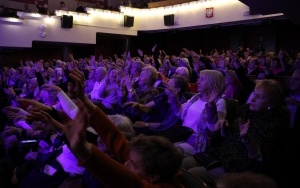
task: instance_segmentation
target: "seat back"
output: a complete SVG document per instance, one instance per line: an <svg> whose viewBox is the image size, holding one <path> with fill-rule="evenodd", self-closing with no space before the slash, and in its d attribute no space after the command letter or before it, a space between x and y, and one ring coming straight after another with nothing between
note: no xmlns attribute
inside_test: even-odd
<svg viewBox="0 0 300 188"><path fill-rule="evenodd" d="M229 124L233 123L235 119L238 107L238 101L236 99L224 98L224 99L226 102L226 109L227 113L226 118L228 120Z"/></svg>
<svg viewBox="0 0 300 188"><path fill-rule="evenodd" d="M182 183L185 188L208 188L213 187L215 186L211 185L203 179L194 175L188 171L182 168L180 170L182 177Z"/></svg>

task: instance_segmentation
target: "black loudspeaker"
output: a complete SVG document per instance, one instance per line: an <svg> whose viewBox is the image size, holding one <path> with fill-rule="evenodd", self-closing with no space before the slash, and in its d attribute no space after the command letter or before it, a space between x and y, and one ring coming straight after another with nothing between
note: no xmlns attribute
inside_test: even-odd
<svg viewBox="0 0 300 188"><path fill-rule="evenodd" d="M73 16L63 15L61 18L61 28L72 28L73 26Z"/></svg>
<svg viewBox="0 0 300 188"><path fill-rule="evenodd" d="M124 18L124 27L132 27L134 24L134 17L125 15Z"/></svg>
<svg viewBox="0 0 300 188"><path fill-rule="evenodd" d="M174 21L174 14L169 14L171 15L164 15L164 25L167 26L173 26L175 24Z"/></svg>

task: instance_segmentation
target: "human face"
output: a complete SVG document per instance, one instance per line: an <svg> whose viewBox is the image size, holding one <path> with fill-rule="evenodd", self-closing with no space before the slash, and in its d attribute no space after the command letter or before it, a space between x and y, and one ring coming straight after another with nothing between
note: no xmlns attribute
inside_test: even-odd
<svg viewBox="0 0 300 188"><path fill-rule="evenodd" d="M111 70L109 75L110 81L115 82L117 79L117 71L118 70L115 69Z"/></svg>
<svg viewBox="0 0 300 188"><path fill-rule="evenodd" d="M131 150L129 160L127 160L124 164L124 166L134 174L140 178L146 180L147 180L147 178L146 173L145 173L143 168L142 167L142 159L141 155L137 152L133 150Z"/></svg>
<svg viewBox="0 0 300 188"><path fill-rule="evenodd" d="M145 86L149 84L149 75L146 71L142 71L139 78L139 86L141 87Z"/></svg>
<svg viewBox="0 0 300 188"><path fill-rule="evenodd" d="M249 108L250 110L255 112L259 112L263 110L268 109L269 106L270 108L270 105L268 101L268 96L267 98L266 92L264 88L260 86L257 86L256 88L255 86L253 98L250 100L250 104Z"/></svg>
<svg viewBox="0 0 300 188"><path fill-rule="evenodd" d="M210 85L208 81L208 79L205 75L201 75L197 81L198 87L198 92L204 94L210 93L209 92L211 88L208 86Z"/></svg>

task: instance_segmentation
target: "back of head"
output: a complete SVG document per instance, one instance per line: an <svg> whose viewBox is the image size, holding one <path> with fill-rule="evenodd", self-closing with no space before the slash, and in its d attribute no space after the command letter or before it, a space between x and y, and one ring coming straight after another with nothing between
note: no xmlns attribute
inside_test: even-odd
<svg viewBox="0 0 300 188"><path fill-rule="evenodd" d="M141 161L142 167L145 172L148 176L158 176L160 181L164 181L173 180L181 165L183 157L182 153L168 140L166 138L158 136L148 136L140 135L133 138L131 142L131 150L138 152L141 156Z"/></svg>
<svg viewBox="0 0 300 188"><path fill-rule="evenodd" d="M98 67L96 70L96 74L95 72L96 76L96 77L100 75L101 75L105 76L107 73L107 69L103 67Z"/></svg>
<svg viewBox="0 0 300 188"><path fill-rule="evenodd" d="M245 173L239 172L241 173L230 173L226 174L221 178L217 180L216 187L219 188L276 188L278 187L275 181L269 177L262 174L257 174L249 172L243 172Z"/></svg>
<svg viewBox="0 0 300 188"><path fill-rule="evenodd" d="M190 76L188 68L184 67L178 67L175 72L175 74L179 75L185 78L189 81L190 80Z"/></svg>
<svg viewBox="0 0 300 188"><path fill-rule="evenodd" d="M126 116L118 114L114 115L108 115L108 117L120 131L124 133L125 137L127 140L131 140L135 133L134 134L133 124L131 120Z"/></svg>
<svg viewBox="0 0 300 188"><path fill-rule="evenodd" d="M139 60L135 60L137 61L133 61L131 66L135 66L137 69L137 71L141 72L143 67L146 65L141 61Z"/></svg>
<svg viewBox="0 0 300 188"><path fill-rule="evenodd" d="M154 67L150 65L147 65L143 67L142 71L144 71L148 73L149 75L149 84L152 84L150 85L154 84L158 77L158 72Z"/></svg>
<svg viewBox="0 0 300 188"><path fill-rule="evenodd" d="M183 77L178 75L173 75L171 79L173 79L175 83L175 86L179 88L180 88L179 96L180 95L181 95L187 91L188 87L188 80L187 82L186 78Z"/></svg>
<svg viewBox="0 0 300 188"><path fill-rule="evenodd" d="M178 66L182 67L180 66L186 67L188 67L186 68L190 67L189 60L186 58L179 58L178 62Z"/></svg>

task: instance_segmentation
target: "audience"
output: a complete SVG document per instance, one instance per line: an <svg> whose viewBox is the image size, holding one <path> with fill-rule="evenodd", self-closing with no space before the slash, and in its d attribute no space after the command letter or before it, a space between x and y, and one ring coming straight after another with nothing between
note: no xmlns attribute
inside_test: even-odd
<svg viewBox="0 0 300 188"><path fill-rule="evenodd" d="M218 146L212 146L214 155L222 162L222 167L220 166L210 169L204 168L202 164L193 157L185 158L182 166L194 174L200 176L206 176L207 174L216 179L218 178L226 172L244 172L249 171L257 173L262 173L272 177L279 182L281 181L284 173L281 169L285 167L285 163L286 151L287 132L289 119L287 111L283 108L284 92L281 84L274 80L263 80L257 82L254 93L254 97L251 99L250 104L246 104L240 107L238 111L237 118L235 122L235 126L225 128L224 140Z"/></svg>
<svg viewBox="0 0 300 188"><path fill-rule="evenodd" d="M293 166L299 157L295 150L299 141L298 110L298 76L297 63L287 64L288 56L286 52L272 53L253 52L245 49L240 58L230 50L221 53L214 49L210 55L205 55L200 50L200 55L191 50L184 49L179 55L168 55L161 49L157 63L155 56L145 55L138 57L131 57L129 53L119 58L115 55L115 60L99 57L98 62L94 55L76 60L71 53L65 62L60 60L50 61L40 59L36 61L26 60L21 62L19 67L1 67L1 96L8 101L1 101L1 144L6 163L9 167L8 172L13 175L11 182L21 187L49 185L64 186L68 181L84 179L84 185L91 188L95 185L105 187L126 185L125 181L129 182L129 186L153 184L172 187L181 186L177 175L180 165L196 175L226 187L226 177L221 178L224 173L240 173L249 171L266 175L274 179L280 187L294 176L287 166ZM226 102L222 97L236 99L240 106L235 123L229 126L226 119ZM195 156L200 153L213 153L223 167L206 168ZM293 72L283 108L283 89L272 79L277 79L279 75L287 75ZM30 148L21 152L17 149L21 140L37 140L43 150ZM198 79L197 84L189 83L188 88L195 92L186 92L186 85L191 73ZM256 83L249 79L248 73L252 74L254 69L260 74L257 79L262 81ZM45 163L41 158L51 155L53 147L60 151ZM53 166L57 171L51 176L45 174L41 168L45 169ZM188 137L181 140L176 138L182 136L184 129L190 130ZM107 178L112 175L121 178L121 182L113 182ZM289 161L284 165L273 156L282 157L283 161ZM71 161L66 167L62 159L68 157ZM182 164L182 154L176 148L182 148L185 156ZM166 155L175 155L168 162ZM81 137L80 142L76 142L76 135ZM252 94L245 105L245 98ZM60 144L55 143L56 138L61 140ZM75 103L77 97L83 102ZM144 135L135 136L134 131ZM163 164L155 163L162 159ZM165 140L162 136L168 138L171 142ZM84 92L91 100L84 97ZM120 170L121 174L116 173L116 169ZM251 179L251 174L244 174ZM126 125L123 129L119 123ZM120 130L116 130L113 125L117 126ZM138 166L134 166L132 162L136 162ZM78 159L81 166L77 167ZM160 60L163 65L157 64ZM154 159L151 163L146 161ZM280 169L287 172L283 174ZM132 139L132 143L127 142Z"/></svg>

